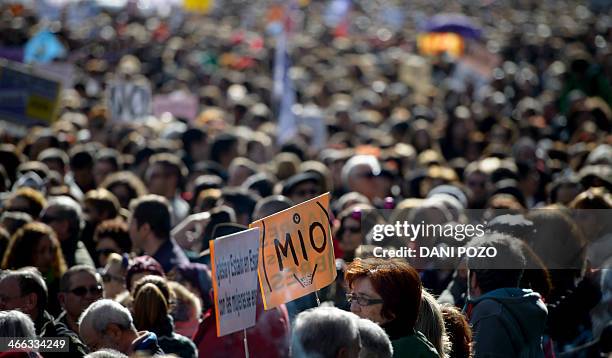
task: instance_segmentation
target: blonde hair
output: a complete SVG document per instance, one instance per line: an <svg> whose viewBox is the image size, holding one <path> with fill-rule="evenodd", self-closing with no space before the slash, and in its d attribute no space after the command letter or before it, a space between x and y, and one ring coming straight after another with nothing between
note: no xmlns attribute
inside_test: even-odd
<svg viewBox="0 0 612 358"><path fill-rule="evenodd" d="M197 296L180 283L173 281L168 281L168 286L174 293L176 297L176 304L171 314L176 321L183 321L188 316L192 316L199 317L202 311L202 308L200 300ZM192 309L189 311L186 309Z"/></svg>
<svg viewBox="0 0 612 358"><path fill-rule="evenodd" d="M450 342L446 333L443 316L440 305L437 301L434 296L425 290L422 290L422 301L419 310L417 320L414 328L419 331L433 344L441 358L445 358L451 350Z"/></svg>

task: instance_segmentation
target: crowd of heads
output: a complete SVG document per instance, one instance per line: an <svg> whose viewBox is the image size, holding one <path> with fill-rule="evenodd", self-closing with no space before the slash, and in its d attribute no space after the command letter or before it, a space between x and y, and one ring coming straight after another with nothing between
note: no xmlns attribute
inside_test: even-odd
<svg viewBox="0 0 612 358"><path fill-rule="evenodd" d="M612 224L608 217L612 204L612 29L609 4L600 1L504 2L351 1L347 21L331 24L326 15L337 1L302 1L292 4L221 0L208 15L184 13L177 7L164 14L129 5L125 9L101 8L82 20L68 8L54 20L32 3L13 1L0 3L0 53L22 48L35 33L48 29L68 51L55 62L71 65L71 82L61 91L57 113L52 122L27 128L2 120L0 139L0 337L67 337L72 357L125 357L143 350L156 357L166 353L184 357L244 356L243 332L216 338L209 241L247 228L250 223L329 192L337 281L317 293L266 311L259 296L256 326L244 332L252 356L287 357L420 357L553 356L561 353L579 356L608 353L612 327ZM485 236L467 240L438 235L431 247L494 248L500 259L434 260L374 258L378 246L393 250L416 244L393 235L380 242L371 238L372 225L402 221L456 226L485 221ZM150 88L153 96L183 93L197 98L198 108L193 117L163 113L127 120L115 117L107 97L113 83L136 83ZM464 56L420 54L419 35L429 16L443 12L469 15L482 32L477 39L464 39ZM282 31L288 31L288 87L278 96L274 70ZM294 90L292 137L286 139L284 95Z"/></svg>

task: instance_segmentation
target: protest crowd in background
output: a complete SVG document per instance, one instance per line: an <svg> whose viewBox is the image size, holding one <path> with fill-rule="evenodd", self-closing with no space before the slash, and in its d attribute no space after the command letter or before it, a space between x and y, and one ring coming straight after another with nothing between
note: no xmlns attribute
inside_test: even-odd
<svg viewBox="0 0 612 358"><path fill-rule="evenodd" d="M0 357L125 357L129 356L234 357L249 357L607 357L612 351L612 222L607 216L612 206L612 21L609 1L418 1L368 0L240 1L127 1L124 7L105 6L103 1L8 1L0 2L0 296L0 337L67 338L69 353L2 351ZM246 230L251 223L330 192L329 213L337 277L329 287L265 310L258 284L255 326L219 337L211 270L211 240ZM461 241L435 238L437 246L491 247L504 254L510 266L494 269L476 258L442 267L405 258L375 258L376 245L398 250L411 242L395 236L373 241L368 225L390 219L458 225L476 222L487 219L483 237Z"/></svg>

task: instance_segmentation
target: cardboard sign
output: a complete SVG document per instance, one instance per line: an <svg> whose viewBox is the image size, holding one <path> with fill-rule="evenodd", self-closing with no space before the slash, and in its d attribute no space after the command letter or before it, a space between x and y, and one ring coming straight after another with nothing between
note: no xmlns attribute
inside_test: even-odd
<svg viewBox="0 0 612 358"><path fill-rule="evenodd" d="M0 61L0 119L15 122L21 125L26 125L47 124L54 120L59 104L61 85L60 81L46 76L27 67L19 64L6 61Z"/></svg>
<svg viewBox="0 0 612 358"><path fill-rule="evenodd" d="M142 83L132 82L125 82L119 81L111 84L108 90L108 107L111 113L113 121L129 121L141 119L151 113L151 101L152 97L150 87Z"/></svg>
<svg viewBox="0 0 612 358"><path fill-rule="evenodd" d="M255 222L249 226L260 228L260 245L258 273L265 309L270 309L292 300L299 298L327 286L335 280L336 273L329 217L329 205L330 195L327 193Z"/></svg>
<svg viewBox="0 0 612 358"><path fill-rule="evenodd" d="M258 253L259 249L259 227L234 234L221 237L210 241L210 248L216 320L217 336L219 337L254 326L256 322L257 282Z"/></svg>
<svg viewBox="0 0 612 358"><path fill-rule="evenodd" d="M156 95L153 99L153 112L155 116L160 116L167 111L176 117L191 120L195 119L198 113L199 103L198 97L190 93L180 91L176 91L166 95Z"/></svg>

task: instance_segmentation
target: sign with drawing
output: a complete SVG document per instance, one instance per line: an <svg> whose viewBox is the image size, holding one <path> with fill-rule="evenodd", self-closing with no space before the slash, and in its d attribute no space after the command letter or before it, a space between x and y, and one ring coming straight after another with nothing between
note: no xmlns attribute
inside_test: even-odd
<svg viewBox="0 0 612 358"><path fill-rule="evenodd" d="M334 256L329 217L329 193L327 193L290 208L252 223L249 227L259 227L260 233L259 265L258 272L265 309L270 309L318 290L332 283L336 277L335 260Z"/></svg>

